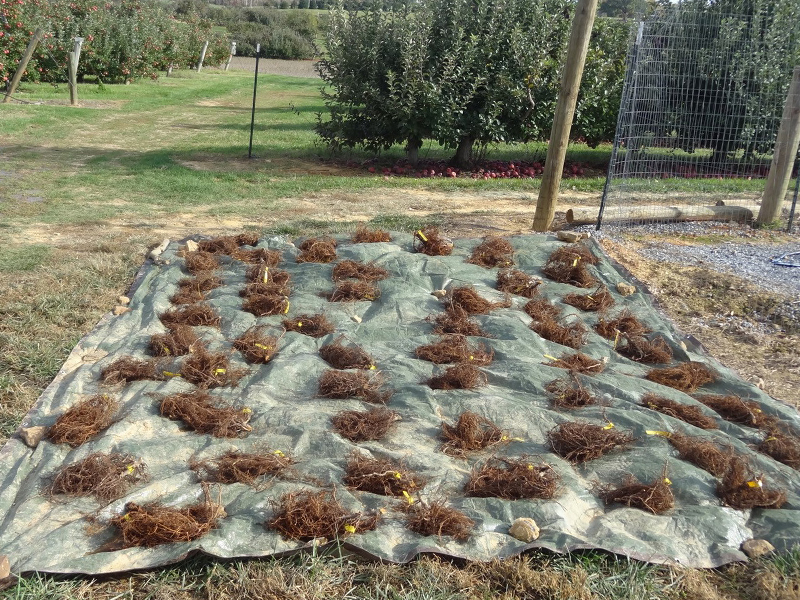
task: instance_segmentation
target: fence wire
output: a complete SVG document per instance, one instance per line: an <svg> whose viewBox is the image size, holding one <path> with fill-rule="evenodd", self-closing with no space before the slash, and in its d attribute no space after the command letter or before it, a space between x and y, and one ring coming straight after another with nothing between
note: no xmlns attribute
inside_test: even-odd
<svg viewBox="0 0 800 600"><path fill-rule="evenodd" d="M797 21L765 14L742 15L678 5L665 6L638 24L628 55L628 67L612 155L598 223L632 224L671 221L682 218L700 219L720 212L719 205L736 205L757 212L770 166L795 61L800 55L800 36L796 35ZM791 211L794 181L786 195L781 217L786 220ZM731 212L730 219L739 219L742 215Z"/></svg>

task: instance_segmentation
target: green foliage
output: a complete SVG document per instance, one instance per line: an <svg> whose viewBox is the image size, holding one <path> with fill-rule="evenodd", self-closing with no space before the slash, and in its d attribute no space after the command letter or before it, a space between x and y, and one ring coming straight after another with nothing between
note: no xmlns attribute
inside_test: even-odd
<svg viewBox="0 0 800 600"><path fill-rule="evenodd" d="M301 11L283 11L272 8L250 8L218 7L211 14L215 23L225 27L230 38L237 42L237 56L255 56L256 44L261 44L261 57L284 59L304 59L313 58L316 54L313 41L318 32L317 16L312 13Z"/></svg>
<svg viewBox="0 0 800 600"><path fill-rule="evenodd" d="M7 247L0 249L0 272L30 271L38 267L43 264L50 254L50 250L49 246L37 244L18 248L13 248Z"/></svg>

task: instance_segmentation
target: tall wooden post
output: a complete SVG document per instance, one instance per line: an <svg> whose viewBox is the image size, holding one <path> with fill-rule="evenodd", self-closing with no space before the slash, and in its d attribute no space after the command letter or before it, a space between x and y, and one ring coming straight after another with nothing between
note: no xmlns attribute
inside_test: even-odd
<svg viewBox="0 0 800 600"><path fill-rule="evenodd" d="M43 31L41 27L37 27L22 56L16 72L12 78L5 96L3 98L2 103L6 103L10 101L11 97L15 92L23 74L25 71L37 44L43 36Z"/></svg>
<svg viewBox="0 0 800 600"><path fill-rule="evenodd" d="M68 70L70 97L70 104L75 107L78 103L77 84L77 73L80 57L82 45L84 38L78 37L74 37L74 50L68 53L69 57Z"/></svg>
<svg viewBox="0 0 800 600"><path fill-rule="evenodd" d="M228 70L231 64L233 56L236 55L236 47L237 43L236 41L232 41L230 47L229 57L228 58L224 68L225 71L229 71Z"/></svg>
<svg viewBox="0 0 800 600"><path fill-rule="evenodd" d="M800 142L800 66L796 66L794 70L773 153L773 157L756 223L760 225L772 223L779 218L785 194L789 183L794 162Z"/></svg>
<svg viewBox="0 0 800 600"><path fill-rule="evenodd" d="M209 43L208 39L204 44L201 53L199 61L197 67L197 72L201 71Z"/></svg>
<svg viewBox="0 0 800 600"><path fill-rule="evenodd" d="M577 5L569 42L549 144L533 225L533 230L542 232L546 231L552 223L558 198L558 193L579 89L593 25L597 9L598 0L579 0Z"/></svg>
<svg viewBox="0 0 800 600"><path fill-rule="evenodd" d="M256 105L257 89L257 82L259 69L260 47L260 43L257 43L256 48L256 57L254 76L254 82L253 97L251 119L250 136L248 154L248 158L253 158L252 153L254 129L254 122Z"/></svg>

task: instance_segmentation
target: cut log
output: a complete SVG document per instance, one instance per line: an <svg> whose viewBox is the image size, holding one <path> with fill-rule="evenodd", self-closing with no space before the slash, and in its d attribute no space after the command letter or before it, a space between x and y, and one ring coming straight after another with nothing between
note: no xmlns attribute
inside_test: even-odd
<svg viewBox="0 0 800 600"><path fill-rule="evenodd" d="M752 222L754 214L751 208L740 206L694 206L690 205L674 206L649 205L632 207L623 214L606 211L603 216L603 223L634 221L640 222L657 221L723 221ZM574 225L593 224L597 222L599 208L575 208L567 210L566 215L567 222Z"/></svg>

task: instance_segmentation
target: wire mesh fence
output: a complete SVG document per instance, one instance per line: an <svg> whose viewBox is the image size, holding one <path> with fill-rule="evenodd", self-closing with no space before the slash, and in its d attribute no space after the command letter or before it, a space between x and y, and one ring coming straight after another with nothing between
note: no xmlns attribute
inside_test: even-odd
<svg viewBox="0 0 800 600"><path fill-rule="evenodd" d="M597 225L673 221L679 219L745 219L757 213L774 152L781 150L775 146L795 62L800 58L800 36L795 35L798 21L786 15L768 14L767 10L747 15L727 13L712 6L699 9L675 4L663 7L638 24L628 57L628 66L611 161ZM791 182L780 214L785 223L791 212L795 185Z"/></svg>

